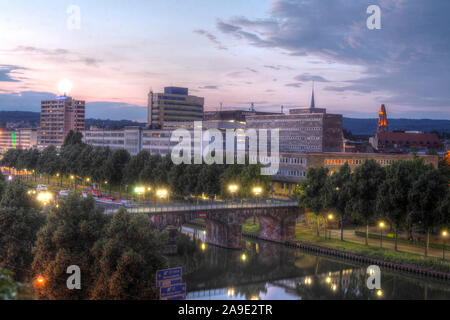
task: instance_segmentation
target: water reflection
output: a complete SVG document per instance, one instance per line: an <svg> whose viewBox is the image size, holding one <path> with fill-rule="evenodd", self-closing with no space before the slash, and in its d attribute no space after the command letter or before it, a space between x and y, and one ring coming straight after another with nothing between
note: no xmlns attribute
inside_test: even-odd
<svg viewBox="0 0 450 320"><path fill-rule="evenodd" d="M188 290L187 299L219 299L223 300L234 299L256 300L277 299L289 300L294 299L435 299L450 299L450 284L426 279L420 279L382 269L382 290L369 290L366 285L366 266L347 263L337 259L324 258L286 247L263 241L243 241L243 250L229 250L206 244L204 232L188 228L183 228L183 232L189 235L198 249L195 254L179 258L171 263L175 265L183 265L184 277Z"/></svg>

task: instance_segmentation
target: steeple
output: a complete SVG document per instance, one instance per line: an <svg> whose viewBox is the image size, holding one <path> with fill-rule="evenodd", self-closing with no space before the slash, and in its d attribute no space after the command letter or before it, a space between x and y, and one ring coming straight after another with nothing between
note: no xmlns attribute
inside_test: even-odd
<svg viewBox="0 0 450 320"><path fill-rule="evenodd" d="M377 132L388 132L388 128L387 113L386 109L384 104L382 104L379 113L379 117L377 127Z"/></svg>
<svg viewBox="0 0 450 320"><path fill-rule="evenodd" d="M313 109L315 108L315 104L314 91L314 82L313 80L312 95L311 104L310 108Z"/></svg>

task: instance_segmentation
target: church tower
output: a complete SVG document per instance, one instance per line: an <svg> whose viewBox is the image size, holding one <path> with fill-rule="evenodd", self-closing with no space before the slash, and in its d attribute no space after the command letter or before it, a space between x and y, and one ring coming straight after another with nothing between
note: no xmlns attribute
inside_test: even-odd
<svg viewBox="0 0 450 320"><path fill-rule="evenodd" d="M384 104L382 104L379 113L379 117L377 127L377 132L388 132L388 127L387 114L386 109Z"/></svg>

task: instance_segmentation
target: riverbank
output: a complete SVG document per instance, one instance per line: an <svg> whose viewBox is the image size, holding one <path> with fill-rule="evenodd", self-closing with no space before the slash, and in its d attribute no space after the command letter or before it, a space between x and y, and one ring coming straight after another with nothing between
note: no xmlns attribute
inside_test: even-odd
<svg viewBox="0 0 450 320"><path fill-rule="evenodd" d="M308 233L297 232L295 239L283 243L279 243L287 246L321 254L335 256L344 259L354 261L361 263L374 264L380 266L410 273L433 277L439 279L450 281L450 263L441 259L435 258L428 258L426 259L422 256L413 253L403 252L394 252L384 248L368 247L357 243L332 239L318 238ZM252 232L247 232L243 227L243 236L261 240L266 240L258 237L257 233L253 228ZM192 222L192 226L204 229L206 224L200 222Z"/></svg>

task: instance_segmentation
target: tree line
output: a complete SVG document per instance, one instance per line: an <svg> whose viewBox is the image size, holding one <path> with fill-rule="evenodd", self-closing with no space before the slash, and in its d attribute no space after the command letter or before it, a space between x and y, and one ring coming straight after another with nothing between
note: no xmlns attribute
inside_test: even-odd
<svg viewBox="0 0 450 320"><path fill-rule="evenodd" d="M269 191L270 177L260 175L260 165L205 165L174 165L169 154L164 157L158 154L150 155L148 151L143 151L135 156L130 156L127 150L122 149L113 151L108 148L93 147L82 142L82 133L70 131L59 151L53 146L49 146L41 152L35 149L22 150L18 149L10 149L4 154L2 165L19 170L26 169L45 176L49 179L58 175L62 181L63 177L75 176L89 179L101 185L108 185L110 192L112 187L128 192L133 191L135 186L143 185L158 188L168 188L175 197L183 197L191 195L213 197L218 194L225 198L231 196L227 189L230 182L240 185L236 196L243 197L253 197L252 188L256 186L262 187L266 195Z"/></svg>
<svg viewBox="0 0 450 320"><path fill-rule="evenodd" d="M16 292L22 288L15 281L32 284L35 299L99 299L103 300L116 299L158 299L159 293L155 286L155 271L167 267L167 260L160 252L167 242L167 234L151 228L148 216L143 214L130 214L123 208L113 215L105 215L102 208L96 208L94 199L90 197L85 200L76 194L71 195L65 200L44 209L28 192L27 186L21 181L6 183L4 178L0 173L0 274L6 277L7 283L0 282L0 290ZM77 265L81 271L81 290L68 290L66 283L69 276L66 272L68 266ZM9 293L8 298L15 298Z"/></svg>
<svg viewBox="0 0 450 320"><path fill-rule="evenodd" d="M345 222L351 219L355 219L366 228L364 244L368 245L369 231L369 226L379 220L386 220L390 225L395 236L395 250L398 251L398 235L401 230L407 230L408 238L412 238L412 228L418 228L426 234L425 258L428 253L431 233L447 227L450 223L450 200L448 167L443 166L436 170L431 164L426 165L422 159L417 158L409 161L398 161L384 168L374 160L367 160L352 172L347 162L337 171L332 173L326 168L309 168L306 179L299 183L295 191L300 207L309 209L315 216L317 223L317 236L319 236L319 220L324 218L327 210L334 210L339 218L342 242Z"/></svg>

